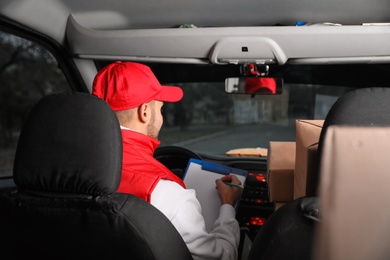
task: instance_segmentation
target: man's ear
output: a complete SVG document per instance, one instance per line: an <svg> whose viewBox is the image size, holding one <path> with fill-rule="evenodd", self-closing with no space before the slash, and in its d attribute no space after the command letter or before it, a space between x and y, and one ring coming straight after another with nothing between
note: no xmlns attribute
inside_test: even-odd
<svg viewBox="0 0 390 260"><path fill-rule="evenodd" d="M137 111L140 122L144 123L148 123L150 119L151 115L151 113L150 106L146 103L144 103L139 106Z"/></svg>

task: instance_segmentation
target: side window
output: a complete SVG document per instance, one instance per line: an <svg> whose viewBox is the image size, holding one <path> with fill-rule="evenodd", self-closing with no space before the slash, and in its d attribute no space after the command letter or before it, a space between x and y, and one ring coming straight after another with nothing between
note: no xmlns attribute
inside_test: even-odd
<svg viewBox="0 0 390 260"><path fill-rule="evenodd" d="M17 143L20 131L25 118L36 102L46 95L53 93L66 92L70 92L71 88L61 70L58 66L58 62L50 52L42 46L33 42L4 32L0 32L0 178L6 176L12 175L13 161Z"/></svg>

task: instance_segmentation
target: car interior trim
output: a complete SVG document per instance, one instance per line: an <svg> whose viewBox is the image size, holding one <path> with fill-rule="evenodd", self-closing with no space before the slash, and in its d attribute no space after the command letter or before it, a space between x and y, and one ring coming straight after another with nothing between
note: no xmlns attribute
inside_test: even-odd
<svg viewBox="0 0 390 260"><path fill-rule="evenodd" d="M77 20L72 13L68 18L67 34L73 55L94 58L98 52L98 57L129 57L154 61L170 59L179 59L202 62L208 59L210 63L218 63L222 61L217 58L221 49L219 45L226 42L230 45L233 41L236 48L235 52L229 48L230 57L225 53L222 57L228 64L230 60L245 60L249 57L256 57L256 59L275 59L278 64L285 64L289 59L300 60L301 65L310 62L314 59L331 59L333 63L344 63L343 57L370 57L371 62L376 62L376 57L380 57L378 62L383 62L383 57L388 55L390 51L389 37L390 33L390 26L311 26L239 27L217 28L213 27L203 28L136 29L124 30L97 30L84 28ZM107 53L105 46L115 44L116 48ZM242 51L242 47L254 46L254 52L249 47L248 51ZM361 38L365 39L364 44L359 44ZM311 42L316 42L315 46Z"/></svg>

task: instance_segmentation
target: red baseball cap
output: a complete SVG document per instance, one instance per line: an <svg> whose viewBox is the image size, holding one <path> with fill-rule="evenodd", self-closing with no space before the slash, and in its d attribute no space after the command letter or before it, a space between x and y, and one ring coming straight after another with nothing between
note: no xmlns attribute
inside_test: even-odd
<svg viewBox="0 0 390 260"><path fill-rule="evenodd" d="M162 86L149 67L138 63L118 61L108 65L99 71L95 77L93 83L92 94L106 101L114 111L124 110L137 107L144 103L147 103L153 100L156 100L166 102L176 102L182 99L183 95L183 92L181 88L176 86Z"/></svg>

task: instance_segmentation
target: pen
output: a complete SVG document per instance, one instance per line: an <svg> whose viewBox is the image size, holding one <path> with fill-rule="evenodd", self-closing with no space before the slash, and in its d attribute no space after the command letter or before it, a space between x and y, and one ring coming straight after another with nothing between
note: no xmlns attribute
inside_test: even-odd
<svg viewBox="0 0 390 260"><path fill-rule="evenodd" d="M240 188L242 188L243 190L244 186L242 185L240 185L229 182L224 182L224 184L235 187Z"/></svg>

